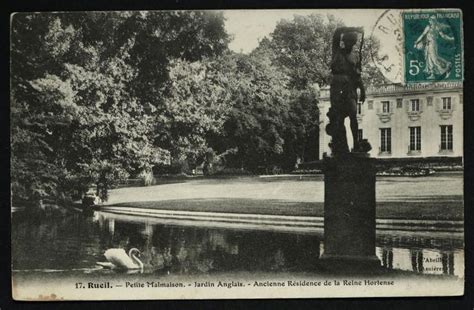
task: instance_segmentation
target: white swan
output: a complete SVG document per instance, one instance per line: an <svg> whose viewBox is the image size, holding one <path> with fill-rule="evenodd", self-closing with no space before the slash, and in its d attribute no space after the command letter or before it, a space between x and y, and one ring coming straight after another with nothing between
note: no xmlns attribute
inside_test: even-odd
<svg viewBox="0 0 474 310"><path fill-rule="evenodd" d="M139 258L133 254L137 253L139 255L141 251L135 248L130 249L128 255L126 253L124 249L120 248L112 248L105 251L104 255L109 262L97 262L97 264L103 267L113 269L143 269L143 264Z"/></svg>

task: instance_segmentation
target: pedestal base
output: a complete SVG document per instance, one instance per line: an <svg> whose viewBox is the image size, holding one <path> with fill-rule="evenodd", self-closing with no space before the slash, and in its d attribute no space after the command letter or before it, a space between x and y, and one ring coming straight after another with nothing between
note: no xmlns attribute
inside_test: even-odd
<svg viewBox="0 0 474 310"><path fill-rule="evenodd" d="M325 196L324 209L324 253L321 259L327 266L333 264L335 268L356 269L375 268L381 264L375 253L375 172L376 174L374 159L357 153L349 153L342 156L324 158L324 167Z"/></svg>

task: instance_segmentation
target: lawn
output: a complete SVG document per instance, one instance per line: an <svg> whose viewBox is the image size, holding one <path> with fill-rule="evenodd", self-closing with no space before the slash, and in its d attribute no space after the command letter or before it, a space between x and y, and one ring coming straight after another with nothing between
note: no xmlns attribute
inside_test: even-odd
<svg viewBox="0 0 474 310"><path fill-rule="evenodd" d="M323 216L324 210L324 183L322 178L277 178L244 177L246 178L216 179L190 179L177 182L145 187L122 188L111 191L110 199L108 205L176 210L265 214L284 215ZM459 220L463 219L463 178L461 173L456 173L417 178L397 177L385 177L377 179L377 218L408 219L430 219Z"/></svg>

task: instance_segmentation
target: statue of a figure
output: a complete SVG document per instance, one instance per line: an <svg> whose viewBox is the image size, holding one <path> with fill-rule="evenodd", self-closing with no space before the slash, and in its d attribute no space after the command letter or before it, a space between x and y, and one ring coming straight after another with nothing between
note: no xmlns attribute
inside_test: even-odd
<svg viewBox="0 0 474 310"><path fill-rule="evenodd" d="M342 27L337 28L333 36L332 49L332 59L331 66L332 78L330 86L330 97L331 107L328 113L329 123L326 128L327 133L333 138L330 144L333 154L336 155L349 152L344 121L346 117L350 117L350 125L354 143L353 152L367 152L371 148L366 139L362 145L358 138L357 102L365 102L365 89L361 77L361 50L359 50L359 56L353 49L358 39L358 32L362 37L360 47L362 47L363 41L363 28ZM358 88L360 91L360 98L358 95Z"/></svg>

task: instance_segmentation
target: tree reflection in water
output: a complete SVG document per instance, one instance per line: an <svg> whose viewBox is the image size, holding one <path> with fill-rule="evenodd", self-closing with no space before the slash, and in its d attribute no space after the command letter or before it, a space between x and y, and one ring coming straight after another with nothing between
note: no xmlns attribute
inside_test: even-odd
<svg viewBox="0 0 474 310"><path fill-rule="evenodd" d="M78 214L55 218L41 218L17 215L12 216L12 265L14 270L87 270L97 273L96 262L105 260L103 253L110 248L123 248L127 251L134 246L142 251L141 259L145 266L145 272L182 274L228 272L256 272L261 271L278 272L283 271L296 272L317 271L318 266L317 261L324 249L321 236L317 234L302 234L252 230L239 230L193 226L174 226L151 222L147 217L119 216L98 211L93 217L83 217ZM377 255L385 268L423 273L441 274L459 276L463 276L463 238L439 238L384 234L377 237Z"/></svg>
<svg viewBox="0 0 474 310"><path fill-rule="evenodd" d="M315 262L319 257L319 241L313 236L266 232L235 231L188 227L184 228L175 226L155 225L147 223L132 223L107 219L107 225L99 225L105 233L101 233L101 244L106 244L110 247L121 247L127 249L133 247L138 247L142 251L141 259L147 269L151 271L161 271L180 274L187 273L203 273L225 271L307 271L315 268ZM108 221L114 221L113 226ZM109 227L115 227L112 232Z"/></svg>

